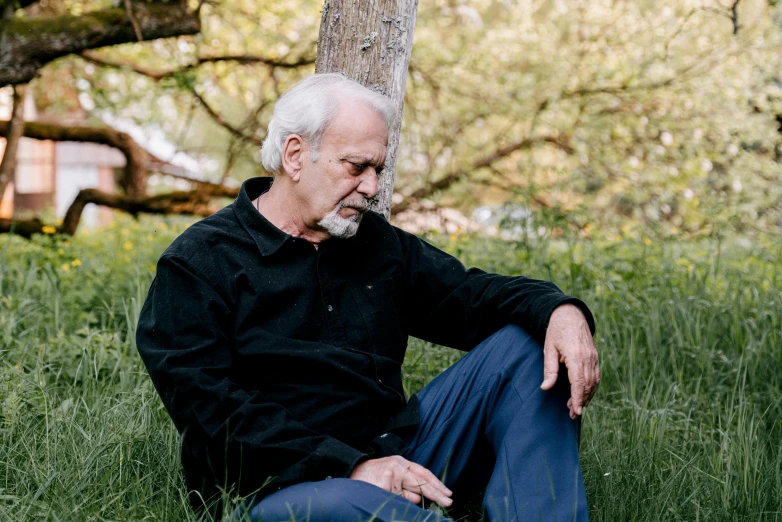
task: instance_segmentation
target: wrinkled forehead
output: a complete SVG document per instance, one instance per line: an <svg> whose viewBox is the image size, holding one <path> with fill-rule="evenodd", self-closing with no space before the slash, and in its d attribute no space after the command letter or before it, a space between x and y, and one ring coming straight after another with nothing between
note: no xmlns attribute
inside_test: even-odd
<svg viewBox="0 0 782 522"><path fill-rule="evenodd" d="M339 106L336 115L326 129L323 138L323 144L336 146L342 153L360 156L369 156L365 159L384 159L388 142L388 131L383 117L375 110L360 102L352 101L342 101Z"/></svg>

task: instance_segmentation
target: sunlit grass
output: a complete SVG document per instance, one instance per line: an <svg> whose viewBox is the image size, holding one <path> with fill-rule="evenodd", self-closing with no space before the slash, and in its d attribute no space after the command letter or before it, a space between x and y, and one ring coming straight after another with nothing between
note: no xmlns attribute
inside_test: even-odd
<svg viewBox="0 0 782 522"><path fill-rule="evenodd" d="M598 396L584 417L581 454L592 521L703 520L782 521L782 252L773 243L752 248L711 242L651 244L629 242L565 245L510 243L491 239L438 237L432 239L467 262L489 270L555 280L565 291L583 298L596 313L603 379ZM136 321L158 256L183 226L152 219L140 225L125 220L110 230L69 239L40 236L31 242L0 236L0 520L195 520L189 510L179 468L177 435L150 383L133 344ZM406 391L417 391L462 354L412 339L406 365Z"/></svg>

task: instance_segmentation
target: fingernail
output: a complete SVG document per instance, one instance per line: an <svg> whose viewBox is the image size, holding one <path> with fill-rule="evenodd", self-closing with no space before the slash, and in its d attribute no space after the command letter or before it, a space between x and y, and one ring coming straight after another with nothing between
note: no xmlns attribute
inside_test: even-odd
<svg viewBox="0 0 782 522"><path fill-rule="evenodd" d="M578 409L578 415L582 415L583 409L583 407L579 406Z"/></svg>

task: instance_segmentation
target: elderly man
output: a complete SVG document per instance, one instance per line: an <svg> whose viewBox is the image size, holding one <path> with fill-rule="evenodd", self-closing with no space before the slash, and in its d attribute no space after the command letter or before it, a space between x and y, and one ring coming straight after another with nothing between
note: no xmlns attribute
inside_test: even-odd
<svg viewBox="0 0 782 522"><path fill-rule="evenodd" d="M587 508L578 456L579 418L600 381L591 314L585 305L548 282L468 270L455 258L395 227L368 208L376 196L394 110L387 98L337 74L311 76L293 87L277 103L262 152L264 166L275 177L248 179L234 203L189 228L163 254L138 323L137 346L157 389L182 438L182 461L191 498L202 504L227 491L250 497L246 516L253 520L419 520L438 516L421 506L431 501L447 508L485 487L484 508L490 520L587 520ZM416 396L404 397L401 369L409 335L469 352Z"/></svg>

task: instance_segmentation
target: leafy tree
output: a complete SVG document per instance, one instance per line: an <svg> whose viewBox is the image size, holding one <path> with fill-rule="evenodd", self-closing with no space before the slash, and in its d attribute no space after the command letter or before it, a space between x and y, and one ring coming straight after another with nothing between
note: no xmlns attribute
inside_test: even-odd
<svg viewBox="0 0 782 522"><path fill-rule="evenodd" d="M497 203L514 197L525 206L554 210L565 215L574 231L603 226L613 236L643 228L647 234L714 234L732 225L741 230L777 230L782 224L782 183L780 165L780 9L762 0L720 3L715 0L570 0L422 0L419 6L396 173L395 213L424 198L467 210L477 203ZM212 184L258 174L257 152L274 102L281 92L312 70L322 5L319 0L287 0L273 3L245 0L233 2L202 2L200 14L201 31L194 35L111 47L59 59L42 70L40 83L57 84L55 91L32 88L37 99L51 106L78 103L87 107L95 119L127 120L161 131L176 147L209 165ZM110 6L93 0L65 3L55 9L72 14Z"/></svg>

